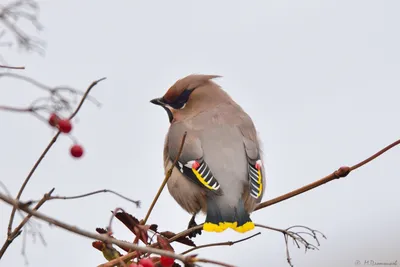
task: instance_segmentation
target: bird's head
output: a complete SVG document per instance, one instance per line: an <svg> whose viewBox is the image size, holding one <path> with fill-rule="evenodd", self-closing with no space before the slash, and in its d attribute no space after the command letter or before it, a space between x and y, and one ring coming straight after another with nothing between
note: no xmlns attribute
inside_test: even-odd
<svg viewBox="0 0 400 267"><path fill-rule="evenodd" d="M175 120L189 116L192 116L209 108L218 103L228 95L216 84L210 80L215 78L222 77L217 75L212 75L192 74L177 81L172 85L162 97L153 99L150 102L164 108L168 115L170 123L171 123Z"/></svg>

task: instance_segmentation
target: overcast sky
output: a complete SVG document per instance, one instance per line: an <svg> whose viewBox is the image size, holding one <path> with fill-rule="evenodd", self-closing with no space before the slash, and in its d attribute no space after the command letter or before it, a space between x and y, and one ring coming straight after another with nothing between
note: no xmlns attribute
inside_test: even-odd
<svg viewBox="0 0 400 267"><path fill-rule="evenodd" d="M2 48L0 53L11 65L26 65L26 70L18 72L52 86L67 85L83 90L94 80L105 76L109 78L93 89L93 95L104 105L100 108L86 102L79 115L73 133L84 146L87 154L80 160L73 160L69 154L70 139L63 137L59 139L30 181L23 195L22 200L38 199L54 186L59 195L73 195L106 188L143 201L141 209L112 195L101 195L79 200L54 200L41 207L42 212L87 230L107 226L111 210L120 206L140 218L144 216L163 178L162 147L169 124L166 113L160 108L149 103L150 99L161 96L176 80L192 73L215 74L224 76L216 81L252 116L263 142L267 175L265 201L323 177L343 165L352 165L364 159L400 137L399 111L400 87L400 73L399 1L343 0L311 1L210 1L159 1L41 0L41 20L45 27L40 35L47 43L45 56L29 55ZM353 267L356 261L400 262L400 242L399 149L394 149L346 177L284 202L254 213L252 217L255 222L281 228L302 224L321 231L329 238L322 241L320 250L305 253L290 244L292 260L296 267ZM0 112L0 179L15 196L24 178L55 132L33 116ZM30 267L71 266L96 266L105 261L100 252L92 248L90 240L41 223L47 247L27 236L26 253ZM251 240L231 247L207 248L199 251L201 256L241 266L287 266L283 235L261 229L262 234ZM159 229L179 232L186 227L190 216L177 205L165 190L148 222L159 224ZM40 91L25 83L4 78L0 82L0 104L23 106L39 95ZM257 229L243 235L230 230L220 234L206 233L195 239L196 244L234 240L256 233ZM1 261L1 266L25 266L21 255L22 237L14 241ZM0 238L5 241L10 207L0 203ZM132 241L132 235L117 221L113 223L116 237ZM186 250L183 246L173 245L178 252Z"/></svg>

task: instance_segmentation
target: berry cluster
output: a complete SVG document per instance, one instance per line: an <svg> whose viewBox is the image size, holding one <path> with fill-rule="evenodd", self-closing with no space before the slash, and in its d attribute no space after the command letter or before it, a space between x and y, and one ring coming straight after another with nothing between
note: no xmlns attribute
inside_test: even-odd
<svg viewBox="0 0 400 267"><path fill-rule="evenodd" d="M67 134L69 134L70 133L72 129L72 125L70 120L68 119L64 119L60 118L57 114L53 113L52 113L49 118L48 123L53 127L58 128L60 132ZM83 155L84 151L82 146L78 144L74 144L70 149L70 152L72 156L76 158L80 158Z"/></svg>
<svg viewBox="0 0 400 267"><path fill-rule="evenodd" d="M132 263L128 266L131 267L155 267L154 263L151 259L147 258L143 258L137 263ZM174 260L175 259L164 256L161 256L160 259L160 263L162 267L172 267L174 264Z"/></svg>

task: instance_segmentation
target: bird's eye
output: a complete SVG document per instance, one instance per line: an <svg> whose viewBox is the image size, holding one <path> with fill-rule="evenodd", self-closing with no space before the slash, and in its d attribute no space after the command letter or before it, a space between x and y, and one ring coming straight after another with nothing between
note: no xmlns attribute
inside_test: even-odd
<svg viewBox="0 0 400 267"><path fill-rule="evenodd" d="M186 89L188 90L184 90L179 97L176 98L172 103L168 103L168 105L175 109L183 109L186 105L190 95L192 93L194 89Z"/></svg>

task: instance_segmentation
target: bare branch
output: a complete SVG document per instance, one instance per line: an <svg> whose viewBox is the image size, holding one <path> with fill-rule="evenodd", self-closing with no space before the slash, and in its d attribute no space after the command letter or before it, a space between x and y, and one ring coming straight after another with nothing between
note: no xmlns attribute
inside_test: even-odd
<svg viewBox="0 0 400 267"><path fill-rule="evenodd" d="M0 110L15 112L30 112L35 113L40 110L47 110L48 108L49 107L43 106L32 106L23 108L19 107L15 107L7 106L0 105Z"/></svg>
<svg viewBox="0 0 400 267"><path fill-rule="evenodd" d="M400 144L400 140L397 140L376 153L370 157L351 167L344 166L339 168L339 169L325 177L312 183L302 187L280 196L270 200L261 203L257 206L255 210L258 210L278 203L298 195L320 186L333 180L345 177L352 171L357 169L370 162L389 150L394 147Z"/></svg>
<svg viewBox="0 0 400 267"><path fill-rule="evenodd" d="M318 239L317 234L319 234L324 238L326 239L325 235L318 231L305 226L298 225L292 226L286 229L281 229L263 225L259 224L255 224L256 227L260 227L266 229L279 232L283 234L284 235L286 250L287 260L289 265L293 267L293 265L291 261L288 245L289 236L291 238L298 248L301 248L300 244L304 246L305 251L310 250L308 249L314 250L318 250L318 246L320 245L320 241ZM315 245L307 241L302 235L307 235L313 237L313 238L317 245ZM294 228L301 228L301 229L309 231L310 232L299 231L301 232L296 232L289 230Z"/></svg>
<svg viewBox="0 0 400 267"><path fill-rule="evenodd" d="M82 106L84 102L88 96L92 88L98 84L100 82L106 79L106 77L104 77L100 79L93 82L88 88L82 97L81 100L76 109L69 118L70 119L74 118L79 111Z"/></svg>
<svg viewBox="0 0 400 267"><path fill-rule="evenodd" d="M211 260L205 259L196 258L191 256L185 256L173 253L169 251L150 247L146 247L138 246L128 242L118 240L114 238L109 237L105 235L96 234L79 228L75 226L69 225L61 221L57 220L37 211L31 209L22 203L7 196L1 193L0 194L0 199L9 204L14 206L15 209L19 209L37 218L46 222L57 226L66 230L77 234L81 236L87 237L93 239L102 241L106 243L111 243L120 246L127 247L134 250L142 252L151 253L162 255L173 258L188 264L192 264L196 262L206 262L218 264L221 266L230 267L234 266L228 264L216 262Z"/></svg>
<svg viewBox="0 0 400 267"><path fill-rule="evenodd" d="M5 77L9 78L13 78L21 80L31 84L38 88L48 92L52 100L56 102L56 104L60 104L62 107L69 108L68 104L68 100L59 93L64 91L69 93L73 95L79 95L83 96L88 91L82 92L80 91L68 86L60 86L52 87L44 84L32 78L22 75L14 73L2 72L4 73L0 73L0 78ZM98 106L101 104L93 97L88 95L83 99L88 99L96 105ZM32 103L30 107L34 107L37 102L42 101L47 101L49 98L39 98ZM92 83L92 87L96 85L99 82L106 78L103 78Z"/></svg>
<svg viewBox="0 0 400 267"><path fill-rule="evenodd" d="M99 190L83 194L74 196L60 196L58 195L54 196L50 196L48 200L46 201L58 199L61 200L68 200L84 198L90 196L102 193L110 193L115 195L134 204L139 208L141 204L141 201L139 200L134 200L120 194L112 190L106 189L101 189L103 190ZM31 201L32 203L36 203L40 201L36 200L35 201Z"/></svg>
<svg viewBox="0 0 400 267"><path fill-rule="evenodd" d="M182 138L182 139L178 153L173 163L167 172L167 173L155 197L152 202L150 207L146 215L144 220L142 220L141 224L146 224L147 221L159 197L164 188L168 181L177 162L182 152L186 137L187 133L188 132L185 132Z"/></svg>
<svg viewBox="0 0 400 267"><path fill-rule="evenodd" d="M58 131L51 140L34 165L25 179L17 195L16 200L19 200L27 184L35 171L50 149L56 141L58 137L61 133L62 132ZM100 81L104 80L104 78L101 79L93 82L87 89L85 93L82 97L81 101L79 105L75 111L71 116L70 118L72 118L76 115L83 103L85 99L88 95L92 88ZM17 208L13 207L10 217L9 223L8 225L7 236L10 237L11 233L12 226L16 210L16 209Z"/></svg>
<svg viewBox="0 0 400 267"><path fill-rule="evenodd" d="M248 237L235 241L231 241L223 242L213 243L197 246L186 251L180 254L184 255L198 249L209 247L220 246L231 246L238 243L248 240L256 236L261 234L261 232L259 232L257 233L252 235Z"/></svg>
<svg viewBox="0 0 400 267"><path fill-rule="evenodd" d="M9 31L14 37L19 46L23 48L28 51L35 51L40 54L44 54L44 47L45 43L41 40L34 37L30 36L18 26L18 22L22 19L31 23L35 29L39 31L42 30L42 26L39 21L39 9L38 5L35 1L31 0L18 0L10 3L4 6L0 5L0 21ZM4 35L5 31L1 34Z"/></svg>
<svg viewBox="0 0 400 267"><path fill-rule="evenodd" d="M0 260L9 246L13 241L16 238L22 233L22 230L21 230L28 221L32 216L31 214L28 214L14 230L8 236L5 242L0 250ZM49 191L49 192L45 194L41 200L36 205L33 210L38 210L50 197L55 188L54 188Z"/></svg>
<svg viewBox="0 0 400 267"><path fill-rule="evenodd" d="M112 260L106 263L100 265L97 267L112 267L118 264L120 259L124 261L127 260L134 258L137 256L137 252L135 251L131 252L130 252L122 256L117 259ZM203 225L204 224L199 224L201 225L198 225L189 229L187 229L177 234L173 237L169 239L168 240L169 243L171 243L175 241L181 237L183 237L187 236L191 233L197 230L202 229ZM154 243L151 245L148 246L150 247L159 247L159 245L158 243Z"/></svg>
<svg viewBox="0 0 400 267"><path fill-rule="evenodd" d="M26 68L22 66L14 66L0 65L0 68L11 69L22 70Z"/></svg>

